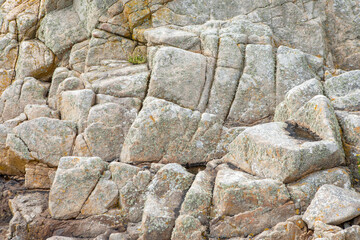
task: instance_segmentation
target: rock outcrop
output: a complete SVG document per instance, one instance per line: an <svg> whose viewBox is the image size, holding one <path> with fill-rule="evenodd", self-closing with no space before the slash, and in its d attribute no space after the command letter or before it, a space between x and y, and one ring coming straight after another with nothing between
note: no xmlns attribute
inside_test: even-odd
<svg viewBox="0 0 360 240"><path fill-rule="evenodd" d="M359 170L360 146L360 1L320 0L313 1L271 0L105 0L0 0L0 239L18 240L37 239L138 239L143 240L288 239L306 240L315 239L360 240L360 177Z"/></svg>

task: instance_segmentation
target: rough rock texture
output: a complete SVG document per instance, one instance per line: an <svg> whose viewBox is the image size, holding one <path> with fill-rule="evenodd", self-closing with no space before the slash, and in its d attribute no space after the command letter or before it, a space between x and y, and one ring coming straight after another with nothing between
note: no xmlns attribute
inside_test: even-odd
<svg viewBox="0 0 360 240"><path fill-rule="evenodd" d="M232 239L306 240L317 239L357 239L359 234L360 215L355 214L357 197L350 201L360 188L359 160L360 151L360 4L357 0L120 0L0 0L0 210L0 239L12 240L45 239L157 239ZM333 201L338 201L333 208L325 208ZM323 191L328 185L333 190ZM9 199L13 207L8 209Z"/></svg>
<svg viewBox="0 0 360 240"><path fill-rule="evenodd" d="M336 225L347 221L360 215L360 202L359 200L360 194L354 191L343 189L339 187L332 185L324 185L319 189L311 203L304 214L303 219L308 224L309 228L313 229L316 221L320 221L327 224L331 224Z"/></svg>

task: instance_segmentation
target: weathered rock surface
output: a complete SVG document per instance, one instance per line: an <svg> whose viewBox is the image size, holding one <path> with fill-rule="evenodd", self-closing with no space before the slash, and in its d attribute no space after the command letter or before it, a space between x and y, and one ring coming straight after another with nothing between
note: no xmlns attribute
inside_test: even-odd
<svg viewBox="0 0 360 240"><path fill-rule="evenodd" d="M221 130L221 125L214 115L208 114L200 114L200 112L184 108L164 100L148 97L145 101L142 109L132 125L125 140L121 155L121 160L128 163L135 162L156 162L169 163L173 162L185 164L188 163L196 163L205 162L208 153L215 149Z"/></svg>
<svg viewBox="0 0 360 240"><path fill-rule="evenodd" d="M107 166L108 165L99 158L87 158L65 157L60 159L59 165L55 177L49 196L49 210L52 217L56 219L70 219L78 216L86 200L89 199L88 204L94 201L89 195L94 189ZM96 191L101 191L102 181ZM84 210L85 214L86 210Z"/></svg>
<svg viewBox="0 0 360 240"><path fill-rule="evenodd" d="M180 207L182 199L189 188L193 180L193 175L185 170L184 168L177 164L168 164L159 170L148 187L149 192L146 199L142 220L141 229L142 235L141 233L140 239L169 239L171 236L172 228L174 227L177 214L175 210Z"/></svg>
<svg viewBox="0 0 360 240"><path fill-rule="evenodd" d="M51 167L59 166L59 159L63 156L69 156L72 152L72 148L76 135L76 126L73 122L41 117L23 123L14 129L15 134L26 147L26 152L22 152L22 154L29 154L32 158L44 163Z"/></svg>
<svg viewBox="0 0 360 240"><path fill-rule="evenodd" d="M351 190L345 189L332 185L323 185L317 192L309 207L308 207L303 216L304 221L305 221L310 229L313 229L316 221L320 221L324 223L329 224L337 225L343 223L356 217L360 215L360 194L356 192Z"/></svg>
<svg viewBox="0 0 360 240"><path fill-rule="evenodd" d="M356 190L359 191L360 121L360 69L360 3L355 1L232 0L0 0L0 239L18 240L35 239L198 239L287 239L308 240L312 238L356 240L359 235ZM16 180L25 183L16 190L6 186ZM8 198L12 201L13 220L9 222ZM341 187L336 191L322 191L325 186ZM333 213L324 207L332 203L336 205ZM2 208L7 211L5 222L1 220ZM308 227L300 218L307 219Z"/></svg>
<svg viewBox="0 0 360 240"><path fill-rule="evenodd" d="M359 96L360 88L360 71L351 71L329 79L325 82L324 86L325 90L325 94L329 97L335 109L341 110L356 111L360 110L360 100Z"/></svg>
<svg viewBox="0 0 360 240"><path fill-rule="evenodd" d="M194 109L196 108L199 102L205 81L206 73L206 58L200 54L188 52L180 49L169 47L165 47L160 49L156 52L153 61L153 65L152 74L149 87L149 96L151 96L167 100L175 103L183 107ZM173 77L169 78L169 73Z"/></svg>
<svg viewBox="0 0 360 240"><path fill-rule="evenodd" d="M301 128L285 123L276 122L256 126L248 128L237 137L229 146L229 153L223 159L249 173L263 177L279 180L287 183L298 179L308 174L318 170L335 167L343 163L342 152L335 141L323 140L316 140L310 136L303 138L297 135L296 131L301 132Z"/></svg>
<svg viewBox="0 0 360 240"><path fill-rule="evenodd" d="M38 40L31 40L27 41L23 41L20 45L19 54L17 63L16 68L16 75L17 79L22 79L25 77L33 77L37 79L46 81L50 79L54 69L55 69L55 59L54 55L51 50L46 47L45 44Z"/></svg>

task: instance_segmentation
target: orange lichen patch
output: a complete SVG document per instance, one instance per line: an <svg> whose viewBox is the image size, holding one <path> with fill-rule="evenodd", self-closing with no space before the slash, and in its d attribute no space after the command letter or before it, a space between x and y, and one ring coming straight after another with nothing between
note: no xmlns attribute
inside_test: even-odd
<svg viewBox="0 0 360 240"><path fill-rule="evenodd" d="M10 85L14 77L13 71L1 70L0 71L0 96L4 90Z"/></svg>
<svg viewBox="0 0 360 240"><path fill-rule="evenodd" d="M360 133L360 127L355 127L354 130L356 133Z"/></svg>
<svg viewBox="0 0 360 240"><path fill-rule="evenodd" d="M155 124L155 120L153 116L151 115L150 114L150 118Z"/></svg>

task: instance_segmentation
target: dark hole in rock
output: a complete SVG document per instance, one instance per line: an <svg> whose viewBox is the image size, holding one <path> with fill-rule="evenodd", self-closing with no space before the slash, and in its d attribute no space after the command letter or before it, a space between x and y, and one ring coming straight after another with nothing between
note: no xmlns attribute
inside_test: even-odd
<svg viewBox="0 0 360 240"><path fill-rule="evenodd" d="M318 141L322 140L317 134L306 128L297 124L297 123L291 121L287 121L287 126L285 129L288 133L289 131L289 136L298 140L302 142L311 142Z"/></svg>
<svg viewBox="0 0 360 240"><path fill-rule="evenodd" d="M204 164L186 164L186 166L185 166L188 172L189 172L196 175L198 173L201 171L205 170L206 166L205 162Z"/></svg>

